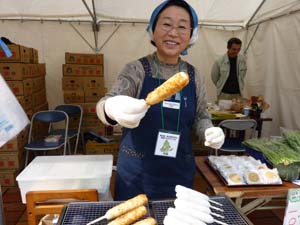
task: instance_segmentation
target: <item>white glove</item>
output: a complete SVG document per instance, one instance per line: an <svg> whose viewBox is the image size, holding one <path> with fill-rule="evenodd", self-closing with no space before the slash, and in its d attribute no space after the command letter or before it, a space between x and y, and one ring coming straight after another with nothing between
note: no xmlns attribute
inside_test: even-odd
<svg viewBox="0 0 300 225"><path fill-rule="evenodd" d="M105 112L109 118L116 121L122 126L128 128L134 128L138 126L140 122L140 120L144 117L146 113L149 108L149 105L147 105L144 99L138 99L123 95L119 95L112 97L108 98L105 102L104 108Z"/></svg>
<svg viewBox="0 0 300 225"><path fill-rule="evenodd" d="M211 127L205 130L205 146L212 147L210 148L218 149L222 146L224 142L225 136L222 129L219 127Z"/></svg>

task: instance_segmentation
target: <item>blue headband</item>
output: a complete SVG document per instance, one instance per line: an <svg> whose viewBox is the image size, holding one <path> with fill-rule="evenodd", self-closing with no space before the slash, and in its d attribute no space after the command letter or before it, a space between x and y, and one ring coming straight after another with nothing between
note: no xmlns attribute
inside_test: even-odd
<svg viewBox="0 0 300 225"><path fill-rule="evenodd" d="M153 27L155 20L156 22L157 17L165 5L171 1L173 0L166 0L156 7L152 13L150 19L149 24L147 28L148 33L151 41L153 41ZM181 1L185 2L189 7L190 11L193 21L193 29L191 37L188 48L193 45L196 41L198 37L198 17L196 12L188 3L183 0ZM185 55L187 54L187 49L186 49L180 54Z"/></svg>

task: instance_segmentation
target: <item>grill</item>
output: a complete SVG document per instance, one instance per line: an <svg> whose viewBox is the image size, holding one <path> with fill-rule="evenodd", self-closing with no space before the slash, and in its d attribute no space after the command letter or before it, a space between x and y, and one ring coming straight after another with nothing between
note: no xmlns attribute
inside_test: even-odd
<svg viewBox="0 0 300 225"><path fill-rule="evenodd" d="M63 225L85 225L89 222L95 219L104 215L105 215L106 211L121 202L116 201L112 202L110 201L106 202L78 202L70 203L66 206L64 208L61 214L59 219L58 224ZM103 220L96 223L94 224L99 225L107 225L107 220ZM147 214L144 218L151 215L148 213L150 212L149 207L148 205L146 206L147 210Z"/></svg>
<svg viewBox="0 0 300 225"><path fill-rule="evenodd" d="M120 203L121 202L77 202L75 203L71 203L66 206L65 207L60 216L58 223L58 225L85 225L89 222L105 214L107 210ZM221 204L224 206L219 206L212 203L212 205L223 209L224 213L212 208L212 212L219 214L224 216L224 218L214 217L218 220L228 224L229 225L248 225L247 219L239 213L239 212L234 206L232 202L229 198L221 196L217 196L209 198ZM173 200L167 200L163 201L152 201L146 206L148 210L148 215L144 217L152 215L156 220L158 225L163 225L163 221L169 207L174 207ZM108 221L104 220L95 224L99 225L106 225ZM217 225L217 223L212 223L212 225Z"/></svg>
<svg viewBox="0 0 300 225"><path fill-rule="evenodd" d="M229 225L248 225L247 219L245 219L233 205L231 200L226 197L220 196L221 197L217 196L213 197L210 197L210 199L222 204L223 206L216 205L213 203L210 204L213 206L224 209L224 213L214 209L211 209L211 211L220 215L224 216L224 218L215 217L213 217L219 221L226 223ZM155 201L151 203L153 215L157 222L157 225L163 225L163 221L169 207L174 207L173 201ZM218 225L217 223L213 223L210 225Z"/></svg>

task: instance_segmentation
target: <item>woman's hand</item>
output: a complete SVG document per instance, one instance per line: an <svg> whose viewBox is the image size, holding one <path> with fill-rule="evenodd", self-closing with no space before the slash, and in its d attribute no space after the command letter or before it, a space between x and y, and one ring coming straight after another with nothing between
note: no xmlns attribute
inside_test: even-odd
<svg viewBox="0 0 300 225"><path fill-rule="evenodd" d="M119 95L117 96L111 97L106 100L104 106L104 110L108 117L113 120L115 121L122 126L128 128L134 128L138 126L140 122L140 121L145 115L149 108L144 99L138 99L123 95Z"/></svg>
<svg viewBox="0 0 300 225"><path fill-rule="evenodd" d="M222 146L224 142L225 136L222 129L219 127L211 127L205 130L205 146L212 147L210 148L218 149Z"/></svg>

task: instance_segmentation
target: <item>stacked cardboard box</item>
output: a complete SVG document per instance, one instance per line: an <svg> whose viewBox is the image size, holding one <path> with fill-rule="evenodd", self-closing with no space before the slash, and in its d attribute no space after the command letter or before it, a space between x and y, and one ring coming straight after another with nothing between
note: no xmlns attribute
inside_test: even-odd
<svg viewBox="0 0 300 225"><path fill-rule="evenodd" d="M32 114L40 110L44 110L48 109L48 105L46 96L45 79L46 70L45 68L45 64L38 63L38 52L36 49L14 44L8 46L12 53L12 57L7 58L4 52L0 48L0 72L3 78L4 78L26 113L31 120ZM15 184L15 177L22 167L23 157L23 148L27 140L28 128L22 132L14 139L9 142L0 149L0 182L2 186L10 186Z"/></svg>
<svg viewBox="0 0 300 225"><path fill-rule="evenodd" d="M63 64L63 79L62 81L64 97L64 102L67 104L78 104L82 106L84 112L82 124L82 132L93 131L98 133L101 135L106 135L107 128L98 118L96 114L96 104L99 100L99 99L105 95L106 91L104 84L104 77L103 54L92 54L70 53L66 52L65 55L65 64Z"/></svg>

